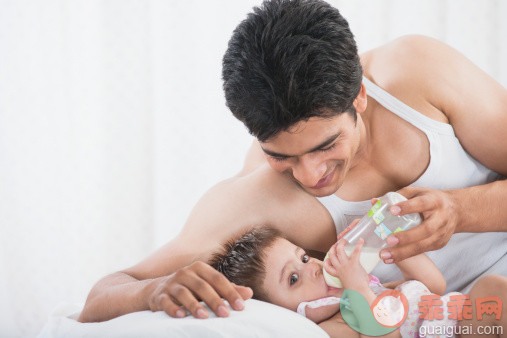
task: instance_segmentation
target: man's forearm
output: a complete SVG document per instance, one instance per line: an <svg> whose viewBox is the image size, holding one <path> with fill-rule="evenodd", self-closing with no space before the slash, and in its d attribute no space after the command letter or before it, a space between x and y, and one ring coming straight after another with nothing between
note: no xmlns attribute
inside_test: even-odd
<svg viewBox="0 0 507 338"><path fill-rule="evenodd" d="M154 279L149 279L140 281L124 273L117 272L101 279L93 288L90 292L83 310L77 321L84 322L95 322L104 321L126 314L138 311L149 310L148 300Z"/></svg>
<svg viewBox="0 0 507 338"><path fill-rule="evenodd" d="M456 228L456 232L486 232L507 231L507 209L504 202L507 201L507 180L502 180L483 185L449 191L450 195L454 202L458 215L458 223Z"/></svg>

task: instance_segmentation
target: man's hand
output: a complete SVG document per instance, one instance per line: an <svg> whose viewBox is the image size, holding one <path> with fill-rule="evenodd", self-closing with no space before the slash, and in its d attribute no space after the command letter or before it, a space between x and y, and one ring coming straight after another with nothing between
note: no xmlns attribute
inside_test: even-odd
<svg viewBox="0 0 507 338"><path fill-rule="evenodd" d="M189 266L183 267L171 275L161 279L154 279L155 285L151 286L153 290L149 296L149 308L153 311L164 311L169 315L173 317L181 318L186 316L185 307L194 317L203 319L208 317L208 313L199 301L200 300L204 301L214 312L217 316L226 317L229 315L229 309L225 304L221 297L225 298L234 310L242 310L244 307L244 301L252 297L253 293L250 288L236 285L228 281L226 277L206 263L198 261Z"/></svg>
<svg viewBox="0 0 507 338"><path fill-rule="evenodd" d="M369 276L360 263L359 258L361 249L365 241L361 238L358 242L350 258L345 252L344 247L347 242L343 239L332 246L329 252L329 258L325 260L324 267L328 273L339 278L344 288L351 289L361 292L364 290L369 289Z"/></svg>
<svg viewBox="0 0 507 338"><path fill-rule="evenodd" d="M456 204L448 192L427 188L406 187L398 191L409 200L393 205L390 210L393 215L403 215L411 213L421 213L423 220L421 224L409 230L390 235L387 239L388 245L393 246L382 250L380 256L386 264L397 262L424 252L440 249L446 245L455 232L458 221L458 215Z"/></svg>

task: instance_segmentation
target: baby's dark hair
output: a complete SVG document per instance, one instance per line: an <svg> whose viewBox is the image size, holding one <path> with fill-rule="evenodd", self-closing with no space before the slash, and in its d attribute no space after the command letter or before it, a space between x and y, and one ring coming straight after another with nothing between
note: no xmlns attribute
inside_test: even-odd
<svg viewBox="0 0 507 338"><path fill-rule="evenodd" d="M220 272L230 281L236 284L250 287L253 291L253 298L264 301L268 301L267 295L262 287L264 279L266 275L265 268L265 250L271 246L276 239L282 237L281 233L275 229L267 227L260 227L252 230L242 235L239 239L231 240L224 244L222 250L213 254L209 264Z"/></svg>

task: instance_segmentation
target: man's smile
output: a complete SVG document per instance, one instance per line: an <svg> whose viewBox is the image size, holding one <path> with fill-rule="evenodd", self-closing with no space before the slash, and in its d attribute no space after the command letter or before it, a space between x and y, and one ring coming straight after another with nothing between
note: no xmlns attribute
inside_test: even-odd
<svg viewBox="0 0 507 338"><path fill-rule="evenodd" d="M318 181L316 185L311 188L314 189L318 189L327 185L332 179L336 170L335 169L337 168L335 168L326 176Z"/></svg>

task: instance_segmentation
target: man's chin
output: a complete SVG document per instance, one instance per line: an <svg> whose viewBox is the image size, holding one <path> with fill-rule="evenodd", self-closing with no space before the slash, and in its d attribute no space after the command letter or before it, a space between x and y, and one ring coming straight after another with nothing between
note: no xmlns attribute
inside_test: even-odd
<svg viewBox="0 0 507 338"><path fill-rule="evenodd" d="M333 194L337 191L339 187L337 187L334 185L330 184L330 185L317 189L305 187L303 187L304 190L310 194L316 197L323 197L328 196Z"/></svg>
<svg viewBox="0 0 507 338"><path fill-rule="evenodd" d="M327 185L323 187L319 188L314 188L305 186L302 184L296 179L291 175L288 175L292 181L299 185L301 188L311 195L315 196L316 197L325 197L334 194L341 186L341 184L334 183L333 181L331 182Z"/></svg>

